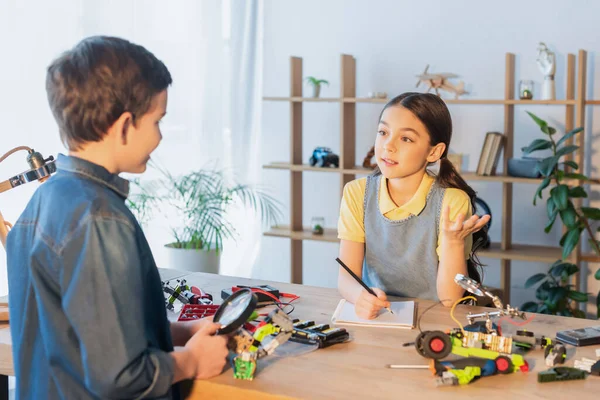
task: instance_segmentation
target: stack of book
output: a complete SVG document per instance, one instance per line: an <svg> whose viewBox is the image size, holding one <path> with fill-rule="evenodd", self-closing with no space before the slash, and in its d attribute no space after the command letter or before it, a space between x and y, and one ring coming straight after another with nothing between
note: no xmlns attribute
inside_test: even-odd
<svg viewBox="0 0 600 400"><path fill-rule="evenodd" d="M488 132L485 138L476 172L477 175L495 175L498 162L499 162L501 151L504 144L505 136L498 132Z"/></svg>

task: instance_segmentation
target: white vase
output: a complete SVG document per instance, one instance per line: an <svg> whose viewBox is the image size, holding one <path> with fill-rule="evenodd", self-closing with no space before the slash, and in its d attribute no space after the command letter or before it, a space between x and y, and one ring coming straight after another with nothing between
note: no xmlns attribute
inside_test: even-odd
<svg viewBox="0 0 600 400"><path fill-rule="evenodd" d="M220 253L218 254L214 248L208 251L204 249L184 249L172 247L172 244L165 245L168 256L168 268L193 272L202 272L218 274L220 265Z"/></svg>
<svg viewBox="0 0 600 400"><path fill-rule="evenodd" d="M313 85L313 98L318 98L320 94L321 85L320 84L318 85Z"/></svg>

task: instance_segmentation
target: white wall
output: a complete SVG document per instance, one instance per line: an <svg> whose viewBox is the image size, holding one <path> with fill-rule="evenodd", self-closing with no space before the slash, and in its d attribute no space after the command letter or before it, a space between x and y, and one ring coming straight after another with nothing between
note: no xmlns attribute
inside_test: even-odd
<svg viewBox="0 0 600 400"><path fill-rule="evenodd" d="M385 91L391 96L415 90L416 76L429 63L431 72L455 72L463 78L471 95L464 98L499 99L504 95L505 52L516 53L516 79L531 79L535 81L535 97L539 98L542 77L535 62L537 43L543 40L557 55L557 98L565 98L566 55L585 48L588 52L588 97L600 98L599 71L595 67L597 56L597 17L600 13L600 2L522 1L509 0L499 3L460 0L426 2L383 0L276 1L266 0L264 38L264 96L289 96L289 56L303 57L303 73L330 80L330 86L322 89L322 97L338 97L340 88L340 53L356 56L357 96L365 96L368 91ZM473 171L476 167L485 131L503 131L503 106L480 106L451 105L455 133L450 150L465 154L467 159L463 167ZM545 206L532 207L535 185L514 185L513 242L556 246L560 237L560 225L547 235L542 231L546 221ZM328 227L335 227L339 208L339 180L336 174L304 173L304 222L308 224L312 215L325 216ZM305 103L303 157L306 161L315 146L326 145L339 152L339 104ZM289 107L287 103L263 102L263 146L264 162L289 161ZM304 245L304 282L311 285L335 286L337 245L306 241ZM265 238L260 259L252 274L257 277L286 281L289 276L289 243L287 239ZM515 111L515 155L521 154L519 149L541 134L524 111L529 110L563 128L564 106L516 106ZM382 105L361 104L357 106L357 159L360 163L374 139L377 118ZM534 292L522 289L525 278L547 268L546 264L514 262L512 283L514 304L534 299ZM501 186L497 183L471 182L473 186L490 205L496 221L500 220L501 204ZM587 107L587 151L593 153L593 164L597 165L600 145L596 139L600 126L594 123L600 116L600 107ZM286 171L264 170L264 181L271 185L289 209L289 175ZM486 259L485 283L499 286L499 261ZM595 294L600 286L593 276L587 278L588 290ZM501 225L497 222L492 226L491 239L499 242Z"/></svg>

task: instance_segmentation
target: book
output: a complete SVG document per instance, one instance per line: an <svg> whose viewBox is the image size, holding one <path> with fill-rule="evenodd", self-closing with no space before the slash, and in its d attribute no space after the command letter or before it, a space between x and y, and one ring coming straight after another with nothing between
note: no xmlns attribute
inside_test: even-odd
<svg viewBox="0 0 600 400"><path fill-rule="evenodd" d="M393 315L383 308L375 319L370 320L359 318L356 314L354 305L342 298L331 318L332 323L338 325L369 326L383 328L390 328L411 329L415 328L416 315L417 307L417 303L413 301L390 302L390 307L393 311Z"/></svg>
<svg viewBox="0 0 600 400"><path fill-rule="evenodd" d="M476 172L477 175L491 176L495 174L504 141L504 135L498 132L488 132L485 137Z"/></svg>
<svg viewBox="0 0 600 400"><path fill-rule="evenodd" d="M488 175L490 176L495 175L500 156L504 141L504 135L500 133L496 132L491 132L487 134L493 136L491 148L490 153L486 162L486 167L483 175Z"/></svg>
<svg viewBox="0 0 600 400"><path fill-rule="evenodd" d="M477 175L485 175L486 163L489 157L492 145L492 135L486 134L482 148L476 172Z"/></svg>

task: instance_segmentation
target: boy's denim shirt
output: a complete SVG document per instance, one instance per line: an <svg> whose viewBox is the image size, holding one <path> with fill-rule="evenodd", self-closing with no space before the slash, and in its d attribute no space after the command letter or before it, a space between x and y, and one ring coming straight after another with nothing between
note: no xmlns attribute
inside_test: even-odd
<svg viewBox="0 0 600 400"><path fill-rule="evenodd" d="M81 159L59 155L57 162L58 172L38 188L19 219L9 233L7 243L10 320L18 399L178 398L177 387L171 387L175 366L169 353L173 348L159 274L143 232L125 203L128 192L128 181L108 172L105 168Z"/></svg>

